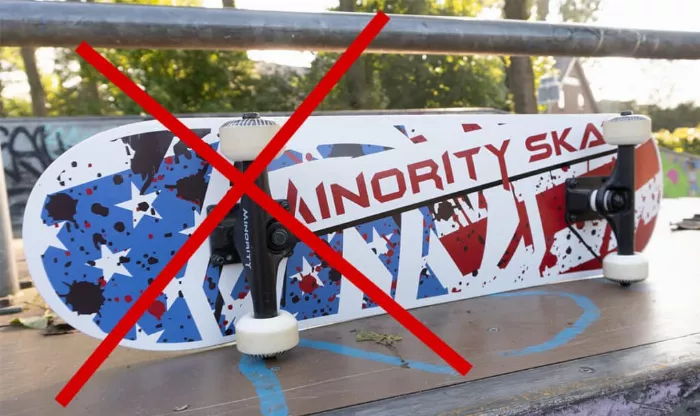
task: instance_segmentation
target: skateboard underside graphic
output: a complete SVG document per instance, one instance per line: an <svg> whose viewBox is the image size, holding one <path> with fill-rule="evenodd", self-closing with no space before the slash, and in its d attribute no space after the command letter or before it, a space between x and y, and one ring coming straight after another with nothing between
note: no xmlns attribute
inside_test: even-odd
<svg viewBox="0 0 700 416"><path fill-rule="evenodd" d="M565 216L565 179L609 175L615 165L616 148L605 143L600 126L611 114L587 115L439 115L319 116L309 118L267 170L273 199L286 199L294 215L406 309L599 275L603 269L598 258L616 250L616 238L604 219L567 223ZM118 127L95 135L68 150L43 172L29 198L24 217L24 244L29 270L40 293L53 310L79 331L101 339L111 330L229 189L230 181L155 120ZM123 340L120 345L147 350L179 350L212 346L235 341L236 320L252 310L250 288L239 263L224 264L213 260L210 240L201 246ZM296 317L301 328L338 323L385 312L301 241L281 264L277 282L280 307ZM651 237L659 209L663 180L659 151L652 139L636 147L636 249L641 252ZM180 120L215 150L219 149L218 129L228 118L185 118ZM283 125L286 118L270 118Z"/></svg>

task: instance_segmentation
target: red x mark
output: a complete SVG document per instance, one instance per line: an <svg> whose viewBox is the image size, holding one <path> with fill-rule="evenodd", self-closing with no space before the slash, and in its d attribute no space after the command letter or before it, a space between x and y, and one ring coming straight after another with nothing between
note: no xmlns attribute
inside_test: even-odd
<svg viewBox="0 0 700 416"><path fill-rule="evenodd" d="M390 18L379 11L366 27L283 126L243 175L232 164L200 138L87 44L83 42L76 50L80 55L203 158L235 184L196 229L186 242L159 274L59 393L55 399L66 407L79 391L153 302L241 197L245 192L261 207L268 212L325 260L446 361L460 374L464 375L473 367L469 363L328 245L253 183L313 111L386 24Z"/></svg>

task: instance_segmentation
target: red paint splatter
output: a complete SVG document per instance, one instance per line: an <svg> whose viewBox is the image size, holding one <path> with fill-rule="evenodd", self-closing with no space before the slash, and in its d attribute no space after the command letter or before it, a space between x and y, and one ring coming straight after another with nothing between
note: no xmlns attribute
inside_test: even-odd
<svg viewBox="0 0 700 416"><path fill-rule="evenodd" d="M87 188L86 191L85 189L86 195L92 195L93 192L91 188Z"/></svg>
<svg viewBox="0 0 700 416"><path fill-rule="evenodd" d="M233 309L233 305L228 305L228 309L231 310Z"/></svg>
<svg viewBox="0 0 700 416"><path fill-rule="evenodd" d="M149 239L153 239L153 234L149 234L148 237Z"/></svg>
<svg viewBox="0 0 700 416"><path fill-rule="evenodd" d="M119 297L115 297L114 300L115 302L119 302Z"/></svg>
<svg viewBox="0 0 700 416"><path fill-rule="evenodd" d="M478 124L473 123L469 123L467 124L462 124L463 132L469 132L479 130L481 129L481 126Z"/></svg>
<svg viewBox="0 0 700 416"><path fill-rule="evenodd" d="M107 283L104 279L104 277L100 277L98 280L98 285L99 283L100 287L105 287Z"/></svg>
<svg viewBox="0 0 700 416"><path fill-rule="evenodd" d="M516 207L519 220L518 225L509 244L506 248L505 252L497 264L499 268L504 269L507 267L516 251L522 240L524 240L525 246L531 247L533 244L533 239L528 217L525 202L517 201L514 191L513 193L513 197L516 203Z"/></svg>
<svg viewBox="0 0 700 416"><path fill-rule="evenodd" d="M310 275L303 275L301 280L299 284L300 289L305 293L312 293L315 289L319 288L316 280L313 276L309 274Z"/></svg>
<svg viewBox="0 0 700 416"><path fill-rule="evenodd" d="M238 299L244 299L246 297L247 293L245 292L239 292L238 297Z"/></svg>
<svg viewBox="0 0 700 416"><path fill-rule="evenodd" d="M91 223L89 221L85 220L84 223L85 228L89 228L91 227Z"/></svg>
<svg viewBox="0 0 700 416"><path fill-rule="evenodd" d="M71 252L70 251L66 251L65 254L66 256L70 256L71 254Z"/></svg>
<svg viewBox="0 0 700 416"><path fill-rule="evenodd" d="M126 302L130 302L132 301L132 297L130 295L126 295L124 298L124 299Z"/></svg>
<svg viewBox="0 0 700 416"><path fill-rule="evenodd" d="M459 229L440 238L440 240L462 274L465 275L479 269L481 265L483 258L485 243L487 223L487 218L482 219L467 226L460 226Z"/></svg>
<svg viewBox="0 0 700 416"><path fill-rule="evenodd" d="M156 301L151 304L147 310L148 312L159 320L161 319L166 310L166 306L163 302L159 301Z"/></svg>
<svg viewBox="0 0 700 416"><path fill-rule="evenodd" d="M171 156L169 156L164 159L165 164L168 164L169 165L173 163L173 157Z"/></svg>

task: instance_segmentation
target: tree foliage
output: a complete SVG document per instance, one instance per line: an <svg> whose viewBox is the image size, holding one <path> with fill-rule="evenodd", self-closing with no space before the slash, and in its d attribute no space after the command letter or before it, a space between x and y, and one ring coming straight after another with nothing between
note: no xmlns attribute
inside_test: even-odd
<svg viewBox="0 0 700 416"><path fill-rule="evenodd" d="M502 59L493 57L449 55L367 54L362 56L321 105L323 109L331 110L353 108L398 109L450 107L488 107L508 109L507 90L504 84L505 74ZM360 0L352 2L353 10L343 10L372 13L381 10L391 14L411 14L445 16L475 16L481 9L481 2L474 0ZM306 88L316 83L338 58L338 53L318 53L303 84Z"/></svg>

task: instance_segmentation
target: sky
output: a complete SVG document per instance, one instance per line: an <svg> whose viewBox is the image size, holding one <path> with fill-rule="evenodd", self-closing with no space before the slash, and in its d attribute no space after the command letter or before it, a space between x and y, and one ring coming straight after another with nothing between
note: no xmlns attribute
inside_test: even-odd
<svg viewBox="0 0 700 416"><path fill-rule="evenodd" d="M679 61L641 60L629 58L585 58L583 64L596 100L616 100L620 101L635 100L640 103L652 103L664 106L674 106L680 102L693 101L700 105L700 61ZM700 0L602 0L596 25L629 28L691 31L696 30L700 13ZM289 11L323 11L338 4L338 0L236 0L236 8L245 9ZM281 51L248 51L250 59L297 66L308 66L313 58L311 52ZM42 48L39 52L39 61L43 68L50 69L50 49ZM221 7L221 0L204 0L204 7ZM17 85L13 88L19 94L28 87ZM482 18L498 18L498 10L495 14L485 14ZM554 6L557 0L551 0Z"/></svg>

